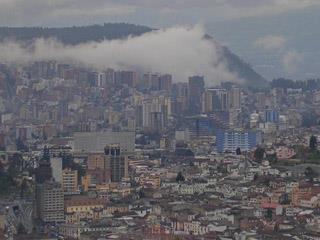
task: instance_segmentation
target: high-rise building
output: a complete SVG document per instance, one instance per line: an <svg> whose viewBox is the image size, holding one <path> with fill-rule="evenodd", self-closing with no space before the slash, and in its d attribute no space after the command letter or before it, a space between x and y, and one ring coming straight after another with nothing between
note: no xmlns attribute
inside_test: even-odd
<svg viewBox="0 0 320 240"><path fill-rule="evenodd" d="M106 82L109 84L115 84L115 73L114 69L108 68L105 72L106 78Z"/></svg>
<svg viewBox="0 0 320 240"><path fill-rule="evenodd" d="M229 90L228 91L228 109L240 109L241 107L241 89L237 87L233 87Z"/></svg>
<svg viewBox="0 0 320 240"><path fill-rule="evenodd" d="M121 153L121 149L119 145L117 144L110 144L112 145L107 145L105 148L105 154L108 160L110 165L111 179L112 182L119 182L124 178L128 178L128 160L126 156L122 154Z"/></svg>
<svg viewBox="0 0 320 240"><path fill-rule="evenodd" d="M92 72L90 73L89 74L89 78L90 84L91 86L102 87L106 85L106 74L102 72Z"/></svg>
<svg viewBox="0 0 320 240"><path fill-rule="evenodd" d="M35 173L36 183L43 183L52 179L52 170L51 165L49 161L42 161L39 163L39 167L37 168Z"/></svg>
<svg viewBox="0 0 320 240"><path fill-rule="evenodd" d="M147 89L153 90L157 90L159 85L159 78L160 74L156 73L146 73L143 75L143 79L144 87L145 85Z"/></svg>
<svg viewBox="0 0 320 240"><path fill-rule="evenodd" d="M202 111L205 113L209 113L217 111L226 111L228 106L228 100L227 91L224 89L215 88L213 89L208 89L203 93L202 98Z"/></svg>
<svg viewBox="0 0 320 240"><path fill-rule="evenodd" d="M55 181L61 183L62 183L62 158L60 157L51 157L50 159L50 163L52 171L52 176L54 180Z"/></svg>
<svg viewBox="0 0 320 240"><path fill-rule="evenodd" d="M88 156L87 165L87 172L89 176L90 174L90 180L91 184L103 184L111 182L111 176L109 159L106 157L104 153L93 153Z"/></svg>
<svg viewBox="0 0 320 240"><path fill-rule="evenodd" d="M187 118L186 119L186 120L188 124L189 130L192 137L198 137L212 135L213 133L213 121L209 117L200 115L198 116L194 116Z"/></svg>
<svg viewBox="0 0 320 240"><path fill-rule="evenodd" d="M258 145L262 143L262 139L261 132L257 131L251 131L247 132L241 131L230 131L218 130L216 136L216 142L217 148L219 152L235 152L237 148L240 148L242 152L243 151L249 151L256 147Z"/></svg>
<svg viewBox="0 0 320 240"><path fill-rule="evenodd" d="M278 123L279 121L279 112L276 110L270 109L268 109L264 111L264 121L267 123Z"/></svg>
<svg viewBox="0 0 320 240"><path fill-rule="evenodd" d="M161 75L159 78L159 84L158 88L161 92L162 90L170 92L172 88L172 75L166 74L165 75Z"/></svg>
<svg viewBox="0 0 320 240"><path fill-rule="evenodd" d="M78 171L76 170L68 169L64 169L62 172L62 185L64 193L65 194L69 195L72 194L77 194L78 192Z"/></svg>
<svg viewBox="0 0 320 240"><path fill-rule="evenodd" d="M174 114L179 115L183 114L183 113L187 112L188 108L188 83L174 83L172 87L172 95L174 99L173 105L173 109L172 110Z"/></svg>
<svg viewBox="0 0 320 240"><path fill-rule="evenodd" d="M131 87L135 87L138 83L138 76L137 72L133 71L117 71L115 72L114 73L114 80L115 84L120 85L124 84L129 86Z"/></svg>
<svg viewBox="0 0 320 240"><path fill-rule="evenodd" d="M169 118L171 115L171 99L170 97L162 96L152 96L145 98L142 102L142 127L146 130L154 132L159 132L161 131L167 126Z"/></svg>
<svg viewBox="0 0 320 240"><path fill-rule="evenodd" d="M192 114L197 114L201 113L201 109L202 103L201 105L202 95L204 91L204 87L205 85L203 76L192 76L194 77L189 77L188 88L188 96L189 108L189 112Z"/></svg>
<svg viewBox="0 0 320 240"><path fill-rule="evenodd" d="M60 183L47 181L36 186L36 204L37 214L38 218L47 223L52 222L64 222L64 196L62 187Z"/></svg>

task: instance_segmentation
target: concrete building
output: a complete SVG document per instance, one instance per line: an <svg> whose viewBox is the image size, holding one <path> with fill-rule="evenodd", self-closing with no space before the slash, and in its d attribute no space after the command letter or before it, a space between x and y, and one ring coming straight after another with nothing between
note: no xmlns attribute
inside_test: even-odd
<svg viewBox="0 0 320 240"><path fill-rule="evenodd" d="M65 169L62 172L62 185L64 193L64 194L68 195L73 194L77 194L79 190L78 187L78 172L77 170Z"/></svg>
<svg viewBox="0 0 320 240"><path fill-rule="evenodd" d="M109 159L107 157L104 153L93 153L88 156L87 165L87 173L90 177L90 184L102 184L109 183L111 180L111 172Z"/></svg>
<svg viewBox="0 0 320 240"><path fill-rule="evenodd" d="M78 132L74 134L74 152L99 152L103 153L105 146L111 144L119 144L123 152L128 153L133 153L135 148L135 132L119 132L108 131L104 132Z"/></svg>
<svg viewBox="0 0 320 240"><path fill-rule="evenodd" d="M202 95L202 112L207 113L209 113L219 111L225 111L227 110L229 105L228 102L228 94L226 90L225 89L213 88L211 89L207 89Z"/></svg>
<svg viewBox="0 0 320 240"><path fill-rule="evenodd" d="M111 182L119 182L124 178L128 178L128 160L126 156L121 153L121 150L120 145L116 144L112 144L105 147L105 154L107 158L110 165L111 178Z"/></svg>
<svg viewBox="0 0 320 240"><path fill-rule="evenodd" d="M241 107L241 89L236 87L232 87L228 92L228 108L231 109L240 109Z"/></svg>
<svg viewBox="0 0 320 240"><path fill-rule="evenodd" d="M58 157L52 157L51 159L50 157L50 161L52 172L52 176L54 180L55 181L61 183L62 183L62 158Z"/></svg>
<svg viewBox="0 0 320 240"><path fill-rule="evenodd" d="M268 109L264 111L264 121L267 123L278 123L279 121L279 112L276 110L272 109Z"/></svg>
<svg viewBox="0 0 320 240"><path fill-rule="evenodd" d="M147 130L157 132L161 131L167 126L169 118L171 115L171 101L170 97L162 96L150 96L152 97L148 97L142 101L142 125L145 130Z"/></svg>
<svg viewBox="0 0 320 240"><path fill-rule="evenodd" d="M193 76L189 78L188 87L188 95L189 109L190 113L195 114L199 114L201 111L201 101L202 95L204 91L204 87L205 85L203 76Z"/></svg>
<svg viewBox="0 0 320 240"><path fill-rule="evenodd" d="M38 218L45 222L64 222L64 196L62 187L60 183L54 182L45 182L36 186L36 198L37 214Z"/></svg>
<svg viewBox="0 0 320 240"><path fill-rule="evenodd" d="M261 132L257 131L244 132L240 131L228 131L218 130L216 136L216 142L217 148L219 152L227 152L225 151L235 152L237 148L240 148L242 152L243 151L249 151L256 147L258 145L262 143L262 139Z"/></svg>

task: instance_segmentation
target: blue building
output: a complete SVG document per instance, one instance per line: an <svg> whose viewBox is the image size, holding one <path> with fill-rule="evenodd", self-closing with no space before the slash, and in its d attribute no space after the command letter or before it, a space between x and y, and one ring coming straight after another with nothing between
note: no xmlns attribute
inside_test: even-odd
<svg viewBox="0 0 320 240"><path fill-rule="evenodd" d="M264 118L265 122L274 123L278 123L279 121L279 112L277 110L267 109L269 110L265 110L264 114Z"/></svg>
<svg viewBox="0 0 320 240"><path fill-rule="evenodd" d="M191 132L191 135L194 137L207 136L212 136L213 134L213 121L209 118L210 117L198 115L200 116L195 116L187 118L186 117L187 124L188 122L188 127Z"/></svg>
<svg viewBox="0 0 320 240"><path fill-rule="evenodd" d="M219 152L235 152L238 147L242 150L240 151L249 151L256 147L258 145L262 143L262 136L260 131L244 131L222 130L218 130L216 134L216 142L217 148Z"/></svg>

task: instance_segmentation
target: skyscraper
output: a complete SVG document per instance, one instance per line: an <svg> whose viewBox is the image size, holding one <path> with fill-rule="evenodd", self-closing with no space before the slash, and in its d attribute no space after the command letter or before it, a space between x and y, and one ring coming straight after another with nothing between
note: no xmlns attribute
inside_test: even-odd
<svg viewBox="0 0 320 240"><path fill-rule="evenodd" d="M227 111L228 101L227 91L224 89L215 88L213 89L207 89L202 95L202 111L205 113L209 113L219 111Z"/></svg>
<svg viewBox="0 0 320 240"><path fill-rule="evenodd" d="M62 172L62 185L64 193L65 194L74 194L78 192L78 171L76 170L68 169L64 169Z"/></svg>
<svg viewBox="0 0 320 240"><path fill-rule="evenodd" d="M228 92L228 108L231 109L240 109L241 105L241 89L236 87L232 87Z"/></svg>
<svg viewBox="0 0 320 240"><path fill-rule="evenodd" d="M47 181L36 186L36 204L37 214L38 218L47 223L52 222L64 222L64 196L62 187L60 183Z"/></svg>
<svg viewBox="0 0 320 240"><path fill-rule="evenodd" d="M88 170L87 172L90 176L90 180L92 184L103 184L108 183L111 181L110 162L106 155L102 153L93 153L95 154L91 154L88 156L87 165Z"/></svg>
<svg viewBox="0 0 320 240"><path fill-rule="evenodd" d="M119 182L124 178L128 178L128 161L127 157L121 154L121 150L119 144L110 144L112 145L107 145L105 148L105 154L109 162L110 166L111 178L111 182Z"/></svg>
<svg viewBox="0 0 320 240"><path fill-rule="evenodd" d="M62 158L60 157L53 157L51 158L50 159L50 163L52 171L52 176L54 180L55 181L61 183L62 183Z"/></svg>
<svg viewBox="0 0 320 240"><path fill-rule="evenodd" d="M39 167L36 170L35 174L36 182L39 183L44 183L44 182L52 179L52 170L51 165L49 161L42 161L39 163Z"/></svg>
<svg viewBox="0 0 320 240"><path fill-rule="evenodd" d="M142 125L145 130L155 132L159 132L163 130L167 125L169 118L171 115L171 99L170 97L162 96L152 96L145 98L142 102Z"/></svg>
<svg viewBox="0 0 320 240"><path fill-rule="evenodd" d="M264 121L270 123L278 123L279 121L279 112L276 110L272 109L268 109L264 111Z"/></svg>
<svg viewBox="0 0 320 240"><path fill-rule="evenodd" d="M202 107L201 101L202 95L204 91L204 87L205 85L203 76L192 76L194 77L189 77L188 88L188 94L189 112L192 114L197 114L201 113L201 105Z"/></svg>

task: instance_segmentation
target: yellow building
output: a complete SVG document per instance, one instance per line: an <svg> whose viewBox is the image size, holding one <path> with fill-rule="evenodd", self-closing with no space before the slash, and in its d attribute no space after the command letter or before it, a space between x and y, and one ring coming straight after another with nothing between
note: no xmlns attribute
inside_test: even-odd
<svg viewBox="0 0 320 240"><path fill-rule="evenodd" d="M105 205L105 200L103 199L91 198L87 196L71 196L71 197L65 199L65 209L66 223L78 223L82 220L84 219L99 220L101 217L101 215Z"/></svg>

